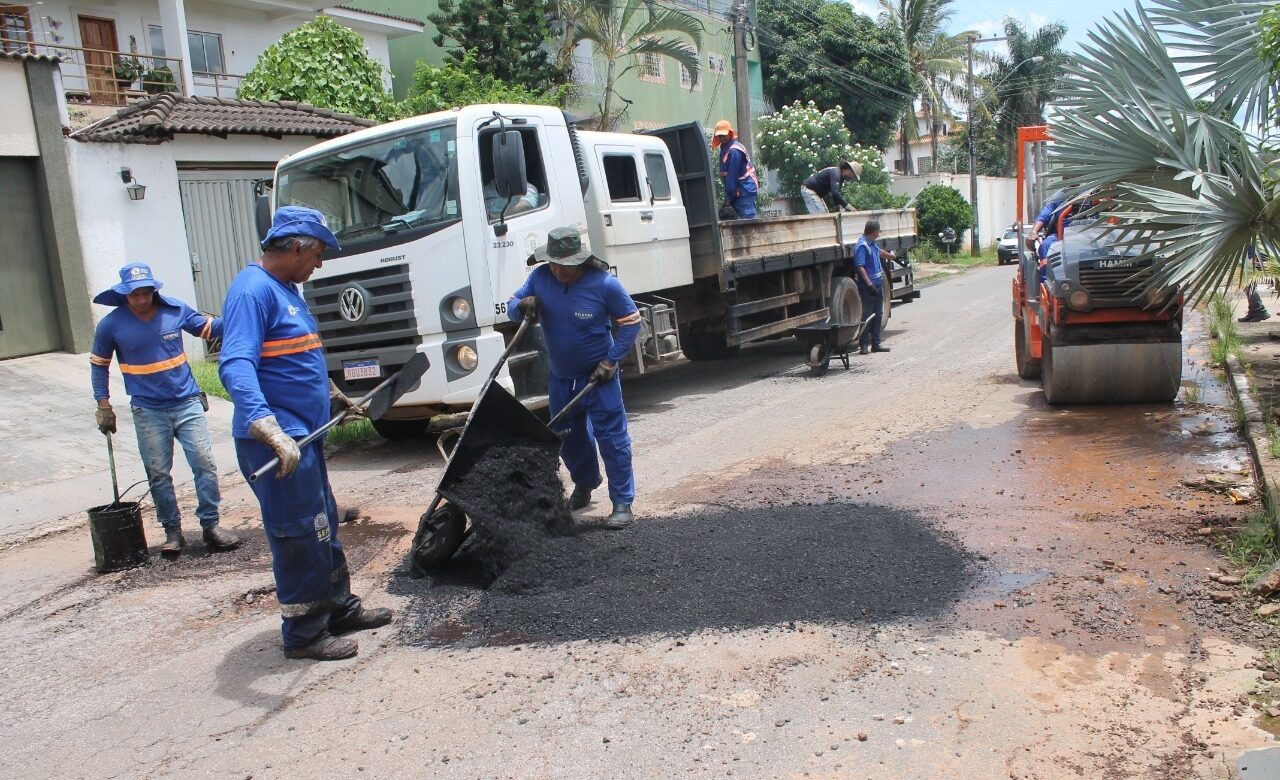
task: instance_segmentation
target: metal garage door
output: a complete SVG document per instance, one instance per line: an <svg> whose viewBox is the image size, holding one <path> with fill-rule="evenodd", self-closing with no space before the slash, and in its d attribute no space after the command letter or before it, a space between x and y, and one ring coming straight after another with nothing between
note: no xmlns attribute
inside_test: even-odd
<svg viewBox="0 0 1280 780"><path fill-rule="evenodd" d="M271 176L271 170L256 171L179 171L180 192L197 298L197 309L220 315L226 292L237 273L260 255L254 217L255 183Z"/></svg>
<svg viewBox="0 0 1280 780"><path fill-rule="evenodd" d="M0 158L0 226L0 234L4 243L0 253L0 359L57 350L62 347L39 208L33 194L36 190L36 158Z"/></svg>

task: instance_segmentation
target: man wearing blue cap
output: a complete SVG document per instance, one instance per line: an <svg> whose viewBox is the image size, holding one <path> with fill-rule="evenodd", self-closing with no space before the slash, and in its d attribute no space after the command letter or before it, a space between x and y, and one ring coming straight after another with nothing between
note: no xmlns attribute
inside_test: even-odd
<svg viewBox="0 0 1280 780"><path fill-rule="evenodd" d="M157 292L162 286L145 263L129 263L120 270L121 282L97 295L93 302L116 308L98 323L90 355L92 389L97 402L96 423L104 435L117 432L116 417L109 398L108 366L116 355L131 402L135 432L158 518L167 535L161 553L178 554L185 543L181 528L181 517L171 475L174 440L181 445L194 475L197 500L196 514L202 526L204 543L213 549L235 548L241 540L219 527L220 490L205 413L208 403L194 380L183 345L182 331L206 339L222 335L221 319L197 312L185 303Z"/></svg>
<svg viewBox="0 0 1280 780"><path fill-rule="evenodd" d="M219 374L235 405L232 430L241 471L247 476L275 457L280 459L276 475L250 483L262 510L264 529L272 552L274 577L282 615L283 644L285 657L336 660L355 656L358 643L340 634L383 626L391 621L390 609L366 609L351 591L344 549L338 539L338 516L323 456L323 437L301 450L296 441L328 422L333 406L359 411L329 380L317 324L298 288L322 265L325 251L341 248L319 212L305 207L284 206L276 211L271 229L262 242L263 255L237 275L228 292L223 313L224 325Z"/></svg>

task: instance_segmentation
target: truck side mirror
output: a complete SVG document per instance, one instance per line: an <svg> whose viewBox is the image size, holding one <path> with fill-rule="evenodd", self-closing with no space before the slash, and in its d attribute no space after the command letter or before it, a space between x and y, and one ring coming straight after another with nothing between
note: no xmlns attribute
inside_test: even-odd
<svg viewBox="0 0 1280 780"><path fill-rule="evenodd" d="M523 143L520 132L516 130L509 130L494 134L492 141L492 156L495 178L495 188L499 197L505 198L524 197L527 189L527 174Z"/></svg>
<svg viewBox="0 0 1280 780"><path fill-rule="evenodd" d="M271 227L272 221L272 216L270 200L270 196L266 194L262 194L257 196L255 203L255 225L258 233L259 241L265 239Z"/></svg>

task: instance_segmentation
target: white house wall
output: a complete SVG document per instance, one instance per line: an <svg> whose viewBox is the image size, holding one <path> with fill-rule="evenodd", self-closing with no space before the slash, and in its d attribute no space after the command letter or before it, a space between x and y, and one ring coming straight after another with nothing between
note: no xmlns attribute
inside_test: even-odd
<svg viewBox="0 0 1280 780"><path fill-rule="evenodd" d="M210 136L181 134L176 136L174 140L164 145L170 147L173 159L178 165L209 164L229 165L264 164L274 167L281 159L317 143L319 139L308 136L287 136L280 139L265 139L259 136L231 136L225 139Z"/></svg>
<svg viewBox="0 0 1280 780"><path fill-rule="evenodd" d="M23 63L11 61L0 61L0 94L5 96L4 104L5 110L0 112L0 157L8 156L39 157L38 143Z"/></svg>
<svg viewBox="0 0 1280 780"><path fill-rule="evenodd" d="M978 186L978 207L977 212L980 242L983 247L989 247L1000 238L1005 228L1012 224L1015 220L1017 187L1016 179L1000 177L978 176L977 180ZM927 186L937 184L950 186L960 191L966 202L970 202L969 175L929 174L928 175L906 176L898 175L893 178L891 190L894 194L914 196ZM963 246L967 249L969 240L967 230L963 237Z"/></svg>

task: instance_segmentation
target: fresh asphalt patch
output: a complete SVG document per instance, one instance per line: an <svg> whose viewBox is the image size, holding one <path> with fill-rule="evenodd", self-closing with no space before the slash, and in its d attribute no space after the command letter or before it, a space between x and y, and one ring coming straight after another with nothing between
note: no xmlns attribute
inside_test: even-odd
<svg viewBox="0 0 1280 780"><path fill-rule="evenodd" d="M486 560L464 547L438 576L416 580L405 574L393 580L391 591L410 598L400 623L403 640L411 644L467 646L613 639L650 634L682 635L704 630L731 630L783 625L797 621L824 624L871 622L939 615L960 600L978 572L971 554L918 513L875 505L829 504L722 510L639 521L620 532L595 531L545 540L491 581L484 573Z"/></svg>

